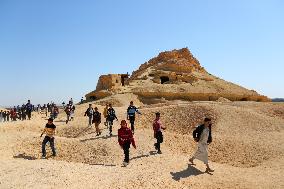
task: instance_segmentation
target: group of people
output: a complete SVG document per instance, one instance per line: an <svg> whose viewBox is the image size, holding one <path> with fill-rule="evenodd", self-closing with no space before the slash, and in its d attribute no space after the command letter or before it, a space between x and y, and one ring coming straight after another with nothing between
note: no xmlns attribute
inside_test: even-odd
<svg viewBox="0 0 284 189"><path fill-rule="evenodd" d="M129 153L131 145L136 149L136 143L134 138L135 124L135 117L136 113L141 114L132 101L131 101L129 106L127 110L127 119L129 120L131 127L129 128L126 120L122 120L120 124L121 127L118 130L118 142L124 153L123 165L126 166L128 165L130 160ZM212 127L211 118L205 118L204 123L196 128L193 132L193 137L196 142L198 142L198 147L196 152L189 160L190 163L194 164L194 160L197 159L203 161L206 166L206 172L213 172L208 163L208 144L212 143L211 125ZM53 123L53 119L49 118L47 123L43 132L41 135L46 134L46 135L42 143L42 158L46 159L46 152L45 148L47 143L49 142L52 150L53 156L56 156L56 152L54 142L54 136L56 127ZM152 127L153 127L154 137L156 140L154 147L157 151L158 154L162 154L161 147L161 143L163 143L163 134L162 130L166 129L161 122L161 114L157 112L154 119ZM101 113L99 111L97 107L93 108L91 103L83 116L88 116L88 126L92 127L92 124L95 124L96 132L97 136L101 135L102 133L99 127L102 121ZM111 104L107 104L104 110L105 124L109 129L109 134L111 138L112 132L113 121L118 119L115 111Z"/></svg>
<svg viewBox="0 0 284 189"><path fill-rule="evenodd" d="M0 113L0 122L5 122L21 120L31 120L32 112L36 110L35 106L31 104L30 100L27 100L29 101L25 104L24 104L21 106L18 105L17 108L15 105L13 109L7 110L1 110Z"/></svg>

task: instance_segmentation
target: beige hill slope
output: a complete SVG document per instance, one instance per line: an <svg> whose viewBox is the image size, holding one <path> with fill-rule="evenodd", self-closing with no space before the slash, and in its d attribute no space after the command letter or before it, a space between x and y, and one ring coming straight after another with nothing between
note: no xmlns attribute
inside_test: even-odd
<svg viewBox="0 0 284 189"><path fill-rule="evenodd" d="M102 137L96 137L94 128L86 128L87 122L86 118L82 116L88 104L77 106L76 120L66 125L64 121L64 114L61 114L56 123L58 130L56 141L56 145L58 152L58 157L45 160L39 159L41 139L39 137L42 128L46 121L41 115L35 114L31 122L28 121L0 124L0 188L200 188L283 188L284 160L283 156L284 150L284 139L283 135L284 123L284 104L245 102L194 102L172 101L160 104L148 105L140 104L142 115L137 117L137 131L135 135L138 146L137 150L131 149L131 163L127 168L121 167L123 152L118 146L116 137L108 137L106 128ZM188 166L188 159L195 149L196 145L191 136L192 128L201 122L205 115L212 117L214 123L213 132L213 143L209 146L210 159L215 171L212 175L204 173L204 165L196 160L196 166ZM165 141L162 145L163 155L156 155L153 148L154 141L151 126L155 111L160 111L162 115L162 121L168 129L164 132ZM134 96L123 98L123 94L100 101L102 104L109 100L117 101L119 105L116 109L120 120L125 118L125 111L128 103L122 99L134 98ZM115 135L118 128L117 121L114 127ZM98 105L101 112L103 107Z"/></svg>
<svg viewBox="0 0 284 189"><path fill-rule="evenodd" d="M170 100L178 99L194 101L215 101L222 97L224 97L232 101L263 101L261 102L271 101L267 97L260 95L256 92L226 81L212 75L205 70L187 48L163 52L156 57L141 65L138 70L134 71L129 80L127 74L113 75L104 75L99 78L96 90L86 95L88 100L93 100L119 93L132 93L138 95L142 101L144 100L156 98L164 98Z"/></svg>

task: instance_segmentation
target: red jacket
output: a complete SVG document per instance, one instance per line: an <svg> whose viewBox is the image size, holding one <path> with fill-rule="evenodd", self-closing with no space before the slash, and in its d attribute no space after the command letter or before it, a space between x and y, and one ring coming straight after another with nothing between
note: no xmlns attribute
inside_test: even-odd
<svg viewBox="0 0 284 189"><path fill-rule="evenodd" d="M127 127L123 128L120 128L118 131L118 141L120 146L123 146L126 142L130 142L133 146L134 147L136 148L135 141L133 137L132 131Z"/></svg>

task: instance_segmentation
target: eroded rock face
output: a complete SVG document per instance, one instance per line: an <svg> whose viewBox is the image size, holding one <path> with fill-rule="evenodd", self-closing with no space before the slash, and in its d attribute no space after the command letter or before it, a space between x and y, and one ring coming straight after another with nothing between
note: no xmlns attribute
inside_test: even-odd
<svg viewBox="0 0 284 189"><path fill-rule="evenodd" d="M194 57L188 49L189 48L183 48L179 50L168 51L162 52L156 57L141 65L138 70L133 72L131 79L139 79L139 75L140 77L150 66L153 71L152 75L153 75L155 71L166 72L173 72L172 75L176 75L187 74L194 72L192 71L202 72L202 73L206 72L204 68L200 66L200 64L198 60Z"/></svg>
<svg viewBox="0 0 284 189"><path fill-rule="evenodd" d="M215 101L222 97L226 98L232 101L256 101L265 102L271 100L265 96L260 95L255 91L247 89L232 83L228 82L210 74L201 66L199 62L191 53L187 48L181 48L183 49L162 52L156 57L141 65L138 70L133 72L130 78L128 80L128 74L114 74L104 75L100 77L96 90L86 95L87 99L91 98L96 99L119 93L132 93L144 98L165 98L166 100L183 99L193 101Z"/></svg>

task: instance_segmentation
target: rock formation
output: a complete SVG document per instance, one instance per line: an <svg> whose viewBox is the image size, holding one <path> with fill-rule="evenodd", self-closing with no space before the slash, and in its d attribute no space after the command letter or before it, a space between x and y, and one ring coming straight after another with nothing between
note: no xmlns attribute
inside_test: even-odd
<svg viewBox="0 0 284 189"><path fill-rule="evenodd" d="M93 100L120 93L132 93L139 96L141 100L149 98L164 98L167 100L173 100L178 99L194 101L215 101L222 97L232 101L258 101L265 102L271 100L265 96L260 95L255 91L246 89L237 85L223 80L210 74L201 66L199 62L186 47L181 49L163 52L156 57L141 65L138 70L133 72L130 78L128 78L128 74L121 74L105 75L100 77L96 90L86 95L86 99Z"/></svg>

